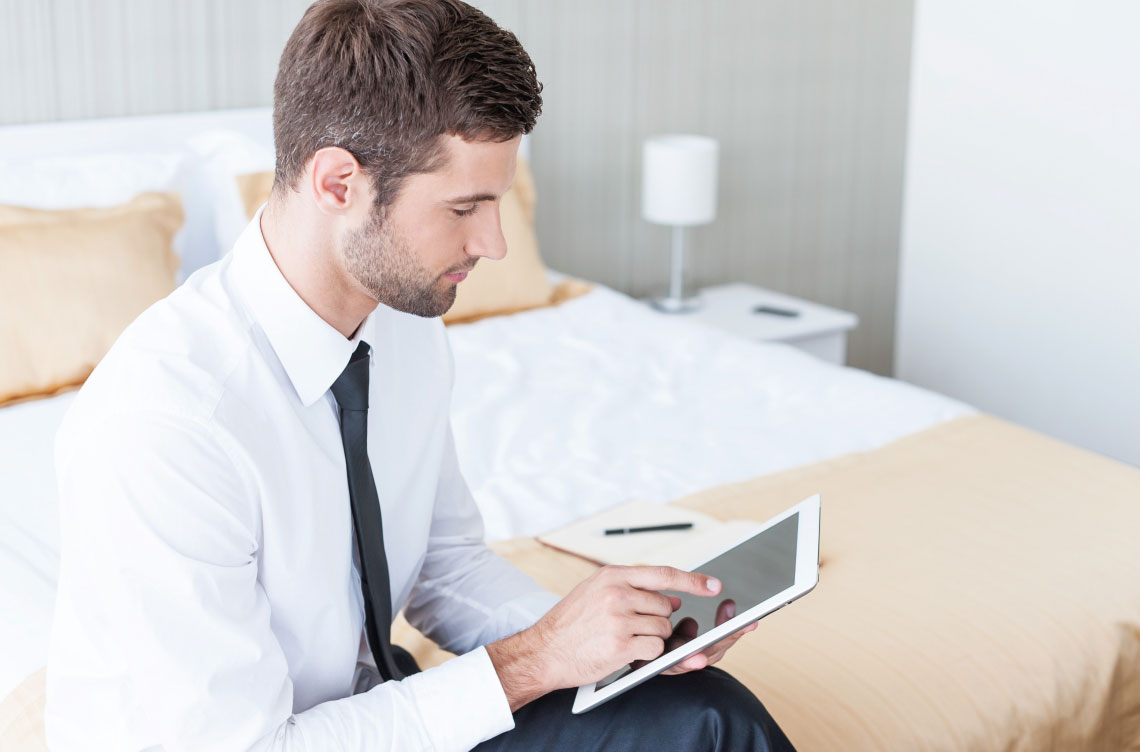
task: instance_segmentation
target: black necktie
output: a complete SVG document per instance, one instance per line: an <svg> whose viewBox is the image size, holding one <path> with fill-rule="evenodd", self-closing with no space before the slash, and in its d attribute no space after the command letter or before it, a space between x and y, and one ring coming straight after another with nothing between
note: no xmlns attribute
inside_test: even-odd
<svg viewBox="0 0 1140 752"><path fill-rule="evenodd" d="M367 451L368 384L369 380L369 345L362 340L344 370L331 387L340 409L342 440L345 454L350 498L356 540L360 562L360 573L365 609L365 626L369 644L381 676L386 680L404 678L393 657L390 636L392 618L389 575L384 546L380 505Z"/></svg>

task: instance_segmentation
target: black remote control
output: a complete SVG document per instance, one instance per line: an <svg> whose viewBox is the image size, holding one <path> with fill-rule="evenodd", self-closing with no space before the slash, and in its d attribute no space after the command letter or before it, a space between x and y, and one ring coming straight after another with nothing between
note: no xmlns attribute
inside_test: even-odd
<svg viewBox="0 0 1140 752"><path fill-rule="evenodd" d="M769 314L786 317L797 317L800 313L794 310L778 308L765 305L759 305L753 308L753 313Z"/></svg>

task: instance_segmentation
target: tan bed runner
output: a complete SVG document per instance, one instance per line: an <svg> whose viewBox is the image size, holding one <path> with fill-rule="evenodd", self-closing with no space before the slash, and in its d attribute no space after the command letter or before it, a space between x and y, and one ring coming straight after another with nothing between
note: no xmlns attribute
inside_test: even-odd
<svg viewBox="0 0 1140 752"><path fill-rule="evenodd" d="M722 665L757 693L801 752L925 750L1104 750L1140 750L1140 471L987 416L973 416L942 424L879 449L692 495L680 502L720 517L765 519L812 493L822 492L822 567L819 587L799 602L772 615L734 648ZM524 538L496 544L495 548L552 590L566 592L595 567ZM0 705L0 740L4 749L42 750L42 677L39 673ZM448 657L401 621L393 635L427 667Z"/></svg>
<svg viewBox="0 0 1140 752"><path fill-rule="evenodd" d="M698 493L679 502L723 518L766 519L814 492L822 492L821 581L812 594L767 618L726 657L723 666L755 691L800 751L995 750L1121 751L1140 747L1140 471L988 416L970 416L915 434L880 449ZM595 567L526 539L498 543L495 548L552 590L563 594ZM444 656L404 624L400 641L428 666Z"/></svg>

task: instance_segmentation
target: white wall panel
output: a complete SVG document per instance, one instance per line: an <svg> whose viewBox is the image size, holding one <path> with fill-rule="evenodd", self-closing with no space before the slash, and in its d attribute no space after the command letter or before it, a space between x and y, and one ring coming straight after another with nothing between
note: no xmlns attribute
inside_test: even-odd
<svg viewBox="0 0 1140 752"><path fill-rule="evenodd" d="M1049 0L1028 5L1014 0L953 2L922 1L918 9L899 313L898 370L901 377L975 404L980 408L1140 466L1140 149L1140 4L1129 0Z"/></svg>

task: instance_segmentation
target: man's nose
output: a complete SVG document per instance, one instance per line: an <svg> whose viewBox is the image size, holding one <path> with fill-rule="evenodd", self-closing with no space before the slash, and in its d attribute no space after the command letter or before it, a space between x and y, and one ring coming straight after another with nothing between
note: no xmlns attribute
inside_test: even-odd
<svg viewBox="0 0 1140 752"><path fill-rule="evenodd" d="M496 201L490 211L481 212L481 221L474 222L473 233L469 237L465 246L465 250L468 255L498 260L504 258L507 252L507 245L502 231L499 205Z"/></svg>

